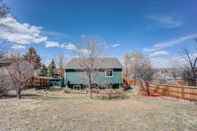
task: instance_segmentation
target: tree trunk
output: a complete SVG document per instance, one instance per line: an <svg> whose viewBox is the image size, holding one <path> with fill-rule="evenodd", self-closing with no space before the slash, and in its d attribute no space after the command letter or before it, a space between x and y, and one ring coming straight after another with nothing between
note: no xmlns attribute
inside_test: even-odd
<svg viewBox="0 0 197 131"><path fill-rule="evenodd" d="M20 99L21 99L21 90L19 86L16 91L17 98Z"/></svg>
<svg viewBox="0 0 197 131"><path fill-rule="evenodd" d="M92 91L91 84L89 84L89 88L90 98L92 98Z"/></svg>
<svg viewBox="0 0 197 131"><path fill-rule="evenodd" d="M146 81L145 80L146 92L148 96L152 95L150 94L149 83Z"/></svg>
<svg viewBox="0 0 197 131"><path fill-rule="evenodd" d="M196 78L196 71L194 71L193 76L194 74L193 81L193 85L196 86L197 85L196 80L197 76Z"/></svg>
<svg viewBox="0 0 197 131"><path fill-rule="evenodd" d="M89 86L88 84L89 88L90 98L92 98L92 87L91 78L91 74L89 74Z"/></svg>

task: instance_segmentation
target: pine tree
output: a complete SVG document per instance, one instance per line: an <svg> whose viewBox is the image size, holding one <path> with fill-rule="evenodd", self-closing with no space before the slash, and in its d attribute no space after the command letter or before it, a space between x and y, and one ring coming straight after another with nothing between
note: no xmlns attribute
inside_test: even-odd
<svg viewBox="0 0 197 131"><path fill-rule="evenodd" d="M26 60L33 65L34 69L39 69L41 66L41 59L39 55L37 53L35 49L36 48L30 47L32 48L29 48L28 52L24 55L24 59Z"/></svg>
<svg viewBox="0 0 197 131"><path fill-rule="evenodd" d="M48 67L48 76L51 77L52 77L55 72L56 66L54 59L52 59L52 60Z"/></svg>
<svg viewBox="0 0 197 131"><path fill-rule="evenodd" d="M40 76L47 76L48 71L47 67L43 64L41 67L40 74Z"/></svg>
<svg viewBox="0 0 197 131"><path fill-rule="evenodd" d="M56 68L56 65L54 59L52 59L51 64L50 64L53 70L57 69Z"/></svg>

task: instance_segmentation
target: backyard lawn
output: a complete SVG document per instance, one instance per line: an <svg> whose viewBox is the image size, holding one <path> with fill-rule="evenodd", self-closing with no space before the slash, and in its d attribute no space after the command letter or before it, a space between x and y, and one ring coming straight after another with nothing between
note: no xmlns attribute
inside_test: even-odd
<svg viewBox="0 0 197 131"><path fill-rule="evenodd" d="M68 131L137 131L197 131L197 104L185 101L181 101L173 99L165 98L154 98L138 96L135 96L131 93L127 94L131 97L124 99L105 100L97 99L91 99L84 94L66 94L62 91L52 91L47 93L40 91L29 90L25 92L26 96L23 96L23 99L19 100L12 98L0 99L0 131Z"/></svg>

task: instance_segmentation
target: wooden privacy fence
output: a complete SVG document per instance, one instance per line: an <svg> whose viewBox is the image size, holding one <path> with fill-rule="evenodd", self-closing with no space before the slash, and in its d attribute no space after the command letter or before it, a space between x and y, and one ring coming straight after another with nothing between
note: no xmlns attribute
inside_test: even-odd
<svg viewBox="0 0 197 131"><path fill-rule="evenodd" d="M49 79L45 77L34 77L30 80L29 80L26 86L28 88L44 88L42 89L47 88L48 88L49 84L48 86L48 81Z"/></svg>
<svg viewBox="0 0 197 131"><path fill-rule="evenodd" d="M148 86L149 86L148 88L150 92L151 95L158 94L162 96L166 96L173 97L175 98L188 100L193 101L197 101L197 87L184 86L168 85L163 85L151 83L149 83Z"/></svg>
<svg viewBox="0 0 197 131"><path fill-rule="evenodd" d="M192 101L197 101L197 87L188 86L178 85L159 84L156 83L146 82L141 83L139 80L135 81L133 80L129 80L129 85L134 86L134 89L136 84L136 88L139 87L140 87L141 94L146 94L147 96L147 90L149 94L150 93L151 96L165 96L172 97L176 98L181 99Z"/></svg>
<svg viewBox="0 0 197 131"><path fill-rule="evenodd" d="M126 84L131 85L136 85L137 81L135 80L129 80L125 78L124 81Z"/></svg>

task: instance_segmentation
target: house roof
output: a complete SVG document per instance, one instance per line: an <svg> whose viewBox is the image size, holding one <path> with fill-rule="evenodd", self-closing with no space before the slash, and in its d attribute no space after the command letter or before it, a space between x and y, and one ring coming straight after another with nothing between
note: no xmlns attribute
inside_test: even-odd
<svg viewBox="0 0 197 131"><path fill-rule="evenodd" d="M0 58L0 67L5 66L7 66L11 64L12 63L11 59L5 58Z"/></svg>
<svg viewBox="0 0 197 131"><path fill-rule="evenodd" d="M93 67L96 69L121 69L122 67L121 63L120 62L117 58L105 57L103 58L97 58L96 57L95 62L93 62L95 66ZM66 65L65 69L84 69L88 66L85 65L88 64L90 60L91 59L76 58L74 58L70 60Z"/></svg>

